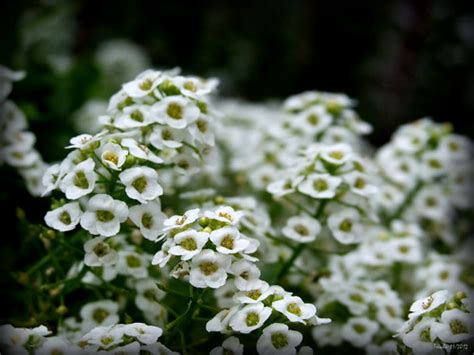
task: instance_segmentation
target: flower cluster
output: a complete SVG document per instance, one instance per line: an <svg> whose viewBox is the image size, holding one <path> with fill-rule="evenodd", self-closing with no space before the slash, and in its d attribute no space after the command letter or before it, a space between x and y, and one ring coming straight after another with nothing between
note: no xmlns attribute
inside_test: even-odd
<svg viewBox="0 0 474 355"><path fill-rule="evenodd" d="M19 173L23 178L30 193L34 196L40 196L43 190L41 182L42 176L48 165L43 162L41 155L35 148L36 136L28 130L28 124L25 115L16 105L13 101L6 99L12 90L12 82L20 80L25 76L25 72L16 72L0 65L0 164L5 163L17 169Z"/></svg>
<svg viewBox="0 0 474 355"><path fill-rule="evenodd" d="M81 354L102 353L125 354L138 354L145 352L152 354L165 354L174 355L178 353L172 351L156 340L164 333L161 328L140 323L132 323L130 324L119 324L108 326L98 326L89 332L83 335L81 339L77 341L71 341L59 336L48 336L52 333L44 326L40 326L32 329L20 328L15 328L10 325L5 325L0 327L0 343L8 354L34 354L38 355L49 354Z"/></svg>
<svg viewBox="0 0 474 355"><path fill-rule="evenodd" d="M452 216L456 209L467 209L472 206L469 198L472 188L471 184L473 171L471 160L472 144L467 138L452 133L449 125L435 123L427 117L410 124L400 127L394 135L391 142L381 148L376 155L376 160L380 173L383 177L380 194L376 197L376 204L382 216L389 220L401 218L420 224L430 235L452 246L456 241L452 228Z"/></svg>
<svg viewBox="0 0 474 355"><path fill-rule="evenodd" d="M393 332L397 330L403 322L402 300L386 281L367 281L354 279L350 280L341 280L337 276L320 280L321 289L318 293L317 304L320 314L331 314L334 320L331 324L313 329L313 338L322 346L330 345L335 346L339 345L344 341L348 342L355 347L362 348L375 344L375 336L377 337L377 341L383 343L391 340Z"/></svg>
<svg viewBox="0 0 474 355"><path fill-rule="evenodd" d="M237 283L241 283L247 286L252 285L252 278L240 280L238 275L245 270L253 269L252 273L258 278L256 267L251 263L257 260L252 255L257 249L259 245L258 240L245 236L236 227L243 215L243 211L236 211L230 206L221 206L212 210L202 211L196 209L188 210L184 215L174 215L164 221L164 234L159 239L165 238L160 251L154 256L152 263L163 267L175 259L179 260L173 270L171 275L187 278L192 286L199 288L218 288L224 285L230 273L234 275Z"/></svg>
<svg viewBox="0 0 474 355"><path fill-rule="evenodd" d="M472 334L472 330L474 325L470 309L470 301L464 292L458 292L453 295L446 290L442 290L436 292L429 296L418 300L411 305L408 319L398 331L398 335L406 346L410 348L414 354L420 354L431 353L437 346L440 350L444 344L451 344L460 342L469 339Z"/></svg>
<svg viewBox="0 0 474 355"><path fill-rule="evenodd" d="M161 231L162 217L158 203L163 192L162 181L167 179L163 171L167 166L175 173L180 173L188 179L199 170L202 157L214 143L212 132L212 114L204 98L215 86L214 82L205 82L197 78L178 76L163 72L149 70L139 75L135 80L125 84L109 103L108 115L101 117L106 129L94 136L86 134L73 138L69 147L74 149L62 163L51 166L43 177L43 183L46 188L45 193L58 189L71 201L48 212L45 219L48 226L60 231L70 231L79 224L91 234L108 237L116 235L120 230L120 226L129 218L140 228L147 239L156 240Z"/></svg>
<svg viewBox="0 0 474 355"><path fill-rule="evenodd" d="M329 230L331 235L341 244L351 244L360 242L362 236L363 220L375 219L370 202L370 198L377 190L371 181L371 177L368 173L370 166L365 160L358 157L348 145L344 144L334 145L313 145L309 146L291 168L284 171L284 177L270 184L267 189L275 198L283 198L288 200L299 208L304 215L289 218L282 232L286 237L304 243L313 242L323 229L320 220L324 220L324 226ZM316 209L313 208L315 199L318 203Z"/></svg>

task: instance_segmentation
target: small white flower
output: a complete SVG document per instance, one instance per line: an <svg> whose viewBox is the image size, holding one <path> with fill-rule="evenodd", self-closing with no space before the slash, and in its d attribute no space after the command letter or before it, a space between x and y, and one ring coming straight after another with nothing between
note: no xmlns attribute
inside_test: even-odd
<svg viewBox="0 0 474 355"><path fill-rule="evenodd" d="M271 295L272 295L274 290L270 288L268 283L262 280L258 286L249 290L237 292L233 297L236 303L249 304L261 302Z"/></svg>
<svg viewBox="0 0 474 355"><path fill-rule="evenodd" d="M44 342L41 346L36 349L34 353L38 355L48 355L71 354L80 354L80 348L74 345L69 341L61 337L57 336L58 337L50 337L46 338Z"/></svg>
<svg viewBox="0 0 474 355"><path fill-rule="evenodd" d="M162 150L166 148L170 148L175 149L183 146L183 140L185 139L185 135L183 130L174 129L170 127L164 126L155 126L149 138L150 144L159 149Z"/></svg>
<svg viewBox="0 0 474 355"><path fill-rule="evenodd" d="M447 173L449 168L448 162L450 161L450 156L443 151L439 150L435 151L429 151L423 154L419 171L420 176L425 179L431 179L439 177Z"/></svg>
<svg viewBox="0 0 474 355"><path fill-rule="evenodd" d="M296 348L302 341L303 337L301 333L290 329L286 324L278 323L274 323L264 329L262 334L258 340L256 345L258 353L262 355L280 354L285 355L296 355Z"/></svg>
<svg viewBox="0 0 474 355"><path fill-rule="evenodd" d="M82 214L79 203L73 202L64 205L60 207L48 212L45 216L45 221L48 226L54 229L58 230L62 232L69 231L75 228L77 224L78 224Z"/></svg>
<svg viewBox="0 0 474 355"><path fill-rule="evenodd" d="M151 201L145 204L138 205L134 206L129 209L129 218L132 220L134 224L140 228L140 231L145 238L152 241L157 241L159 236L163 231L163 223L167 216L161 212L161 206L158 199L157 201Z"/></svg>
<svg viewBox="0 0 474 355"><path fill-rule="evenodd" d="M143 311L149 312L155 309L159 306L159 301L165 297L166 293L158 288L154 279L138 279L135 285L135 288L137 292L137 295L135 299L135 303L138 308Z"/></svg>
<svg viewBox="0 0 474 355"><path fill-rule="evenodd" d="M327 147L322 147L320 153L320 158L324 161L333 165L339 166L344 164L349 161L352 157L352 149L349 145L345 144L337 144Z"/></svg>
<svg viewBox="0 0 474 355"><path fill-rule="evenodd" d="M123 90L125 94L132 98L142 98L152 93L155 88L163 82L166 77L162 75L162 73L158 71L151 70L147 70L138 75L136 79L127 83L123 85Z"/></svg>
<svg viewBox="0 0 474 355"><path fill-rule="evenodd" d="M294 296L286 296L282 299L272 303L272 308L283 314L292 322L296 322L305 323L305 321L313 317L316 313L316 307L312 304L304 303L300 297Z"/></svg>
<svg viewBox="0 0 474 355"><path fill-rule="evenodd" d="M142 254L132 251L127 251L123 250L118 252L118 256L117 271L121 274L125 275L129 275L139 279L144 278L148 276L148 265L149 261L147 255Z"/></svg>
<svg viewBox="0 0 474 355"><path fill-rule="evenodd" d="M162 159L155 154L145 145L138 143L135 139L131 138L124 138L121 142L121 146L128 148L130 154L137 158L146 160L154 163L159 164L163 163L163 159Z"/></svg>
<svg viewBox="0 0 474 355"><path fill-rule="evenodd" d="M320 232L321 230L321 226L318 220L317 220L305 215L291 217L287 222L286 225L282 230L282 234L288 238L296 241L302 243L308 243L314 241Z"/></svg>
<svg viewBox="0 0 474 355"><path fill-rule="evenodd" d="M127 169L120 173L119 177L121 182L126 186L125 191L130 198L137 200L142 203L146 203L151 200L155 199L163 194L163 189L158 182L158 174L154 169L144 166L142 167L135 167Z"/></svg>
<svg viewBox="0 0 474 355"><path fill-rule="evenodd" d="M284 179L280 179L275 181L271 183L267 186L267 191L276 197L281 197L291 193L295 192L295 188L297 185L301 180L297 181L297 183L295 183L294 179L286 178Z"/></svg>
<svg viewBox="0 0 474 355"><path fill-rule="evenodd" d="M363 196L371 196L375 194L378 190L377 188L368 181L368 177L366 175L359 172L352 172L345 175L344 178L345 181L349 186L352 192L358 195Z"/></svg>
<svg viewBox="0 0 474 355"><path fill-rule="evenodd" d="M86 253L84 257L84 264L93 267L112 265L116 263L117 259L117 253L106 241L106 237L96 237L89 240L84 244L84 250Z"/></svg>
<svg viewBox="0 0 474 355"><path fill-rule="evenodd" d="M459 309L452 309L450 310L445 310L441 315L441 323L434 323L431 328L433 334L432 338L437 338L446 343L457 343L466 340L472 336L472 319L469 313L464 312Z"/></svg>
<svg viewBox="0 0 474 355"><path fill-rule="evenodd" d="M156 343L158 339L162 334L163 332L161 328L155 326L147 325L143 323L133 323L131 324L127 324L123 326L123 333L128 336L136 338L140 343L145 344L151 344Z"/></svg>
<svg viewBox="0 0 474 355"><path fill-rule="evenodd" d="M168 253L172 255L180 256L182 260L189 260L195 256L195 255L199 254L209 238L209 234L204 232L198 232L194 230L190 229L179 233L175 235L173 239L176 245L169 249Z"/></svg>
<svg viewBox="0 0 474 355"><path fill-rule="evenodd" d="M70 148L84 150L89 148L95 143L99 141L100 139L104 134L105 133L99 133L99 134L92 136L94 135L86 134L82 134L78 136L74 137L70 139L70 145L65 148Z"/></svg>
<svg viewBox="0 0 474 355"><path fill-rule="evenodd" d="M169 249L174 245L174 243L172 239L167 239L163 244L160 251L157 252L154 256L152 260L152 265L158 265L162 267L166 266L172 255L168 253Z"/></svg>
<svg viewBox="0 0 474 355"><path fill-rule="evenodd" d="M233 316L238 312L239 308L238 306L231 307L233 308L223 310L218 313L211 319L206 323L206 332L217 332L226 333L228 330L229 323Z"/></svg>
<svg viewBox="0 0 474 355"><path fill-rule="evenodd" d="M230 267L231 260L230 257L216 253L208 248L202 251L192 259L192 268L189 276L189 281L194 287L203 288L209 287L212 288L217 288L223 286L227 278L227 271Z"/></svg>
<svg viewBox="0 0 474 355"><path fill-rule="evenodd" d="M107 326L112 325L118 323L119 319L118 314L118 303L108 300L100 300L94 302L88 303L82 307L80 311L80 315L83 321L83 329L91 329L95 327L102 326Z"/></svg>
<svg viewBox="0 0 474 355"><path fill-rule="evenodd" d="M231 270L234 276L234 281L235 285L238 289L242 291L246 291L258 288L261 284L263 282L259 279L261 274L260 270L255 264L245 260L240 260L233 263L231 267Z"/></svg>
<svg viewBox="0 0 474 355"><path fill-rule="evenodd" d="M237 311L232 317L229 324L232 329L236 332L247 334L261 327L264 323L270 316L272 312L271 308L264 306L264 304L260 302L260 303L248 305Z"/></svg>
<svg viewBox="0 0 474 355"><path fill-rule="evenodd" d="M206 144L210 146L214 146L215 142L213 131L209 128L211 127L210 122L210 118L206 116L201 115L197 120L190 125L188 129L191 136L199 143Z"/></svg>
<svg viewBox="0 0 474 355"><path fill-rule="evenodd" d="M204 213L205 217L234 225L236 225L244 215L244 211L234 211L233 207L225 206L221 206L223 207L219 207L213 211L207 211Z"/></svg>
<svg viewBox="0 0 474 355"><path fill-rule="evenodd" d="M331 124L332 120L331 116L328 114L324 106L320 105L316 105L298 114L295 120L295 126L301 129L305 134L309 134L314 135L325 130Z"/></svg>
<svg viewBox="0 0 474 355"><path fill-rule="evenodd" d="M179 215L174 215L164 221L164 231L166 231L177 228L181 228L185 226L189 225L195 222L200 216L200 212L199 208L195 208L197 209L192 209L185 212L185 214L181 216Z"/></svg>
<svg viewBox="0 0 474 355"><path fill-rule="evenodd" d="M371 343L373 337L379 329L379 324L367 318L363 317L354 317L350 318L342 328L341 333L343 339L347 341L353 345L357 347L363 347Z"/></svg>
<svg viewBox="0 0 474 355"><path fill-rule="evenodd" d="M425 298L416 301L411 305L410 310L411 314L410 315L410 319L412 319L435 309L441 305L447 302L449 294L448 290L440 290Z"/></svg>
<svg viewBox="0 0 474 355"><path fill-rule="evenodd" d="M342 180L341 178L329 175L330 174L320 174L314 173L307 176L307 177L303 182L298 185L298 190L302 193L317 199L328 199L332 198L336 195L337 187L341 184Z"/></svg>
<svg viewBox="0 0 474 355"><path fill-rule="evenodd" d="M121 223L125 222L128 217L128 210L127 206L124 202L114 199L108 195L103 194L99 194L92 197L87 204L87 209L82 216L80 220L81 226L92 234L96 235L98 234L107 237L115 235L119 232Z"/></svg>
<svg viewBox="0 0 474 355"><path fill-rule="evenodd" d="M156 103L152 108L153 112L157 115L162 122L173 128L179 129L183 129L198 118L200 114L199 108L191 101L183 97L177 96L169 96L171 97L166 97L162 100Z"/></svg>
<svg viewBox="0 0 474 355"><path fill-rule="evenodd" d="M410 332L402 335L401 338L404 344L411 348L417 354L428 354L433 351L433 342L435 339L436 334L432 331L432 327L435 323L435 318L425 317L427 318L422 318L420 322L418 322Z"/></svg>
<svg viewBox="0 0 474 355"><path fill-rule="evenodd" d="M225 355L229 354L238 355L243 355L243 353L244 345L240 343L238 338L236 337L229 337L223 342L221 346L215 348L210 351L210 355Z"/></svg>
<svg viewBox="0 0 474 355"><path fill-rule="evenodd" d="M154 122L150 110L149 106L141 105L132 105L124 108L123 113L118 115L114 122L114 126L121 129L130 129L140 127L144 127Z"/></svg>
<svg viewBox="0 0 474 355"><path fill-rule="evenodd" d="M93 191L97 178L97 174L94 172L95 164L92 158L88 158L88 159L76 165L61 181L59 185L62 192L64 192L67 198L73 200L77 199L88 194Z"/></svg>
<svg viewBox="0 0 474 355"><path fill-rule="evenodd" d="M178 76L173 78L173 82L180 90L182 94L193 98L197 98L204 95L207 95L213 91L217 86L220 80L213 78L206 80L201 78L193 76Z"/></svg>
<svg viewBox="0 0 474 355"><path fill-rule="evenodd" d="M108 143L99 149L99 152L101 160L105 165L114 170L120 170L126 159L127 153L120 145L113 143Z"/></svg>
<svg viewBox="0 0 474 355"><path fill-rule="evenodd" d="M216 246L217 251L223 254L233 254L238 253L246 249L250 244L249 240L243 238L240 233L238 229L233 227L225 227L213 231L210 235L210 239Z"/></svg>
<svg viewBox="0 0 474 355"><path fill-rule="evenodd" d="M345 209L338 212L331 214L328 219L327 223L333 235L336 240L343 244L350 244L359 242L362 238L362 234L363 230L361 224L359 223L360 217L358 213L352 209Z"/></svg>

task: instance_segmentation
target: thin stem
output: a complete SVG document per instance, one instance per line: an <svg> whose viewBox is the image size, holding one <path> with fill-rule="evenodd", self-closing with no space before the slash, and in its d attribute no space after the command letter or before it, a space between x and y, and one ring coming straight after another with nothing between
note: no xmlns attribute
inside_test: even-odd
<svg viewBox="0 0 474 355"><path fill-rule="evenodd" d="M394 213L390 216L388 217L386 221L386 225L390 225L391 222L401 217L406 207L410 206L414 199L417 194L422 187L423 186L423 182L422 181L418 181L413 189L407 194L405 198Z"/></svg>

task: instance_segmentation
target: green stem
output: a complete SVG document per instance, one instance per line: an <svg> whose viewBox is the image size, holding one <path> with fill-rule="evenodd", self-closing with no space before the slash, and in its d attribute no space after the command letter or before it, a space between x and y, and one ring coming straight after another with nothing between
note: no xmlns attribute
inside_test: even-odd
<svg viewBox="0 0 474 355"><path fill-rule="evenodd" d="M418 181L413 189L407 194L405 198L394 213L386 219L386 225L389 226L392 221L397 219L400 218L404 211L406 207L410 206L414 199L417 194L422 187L423 186L423 182L422 181Z"/></svg>

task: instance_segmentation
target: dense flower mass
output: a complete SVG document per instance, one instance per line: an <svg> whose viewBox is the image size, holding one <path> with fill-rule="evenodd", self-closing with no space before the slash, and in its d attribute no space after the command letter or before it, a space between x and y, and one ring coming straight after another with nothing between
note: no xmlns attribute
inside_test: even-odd
<svg viewBox="0 0 474 355"><path fill-rule="evenodd" d="M143 70L148 60L138 47L119 40L100 47L96 56L104 89L110 90L116 80L130 80L107 102L91 97L73 116L82 133L71 139L64 160L47 166L35 148L36 137L28 130L27 117L7 96L23 74L0 66L1 163L13 167L23 177L31 194L49 199L51 209L45 212L44 225L35 224L17 210L30 240L41 240L43 258L14 277L28 290L28 319L0 326L0 352L7 354L245 354L309 354L321 352L365 352L369 354L422 354L467 349L474 333L470 306L474 288L471 231L472 141L453 132L450 126L425 118L399 128L388 143L377 150L362 138L373 129L355 111L356 101L343 94L310 91L295 95L280 103L252 104L213 97L218 80L181 75L179 71Z"/></svg>

